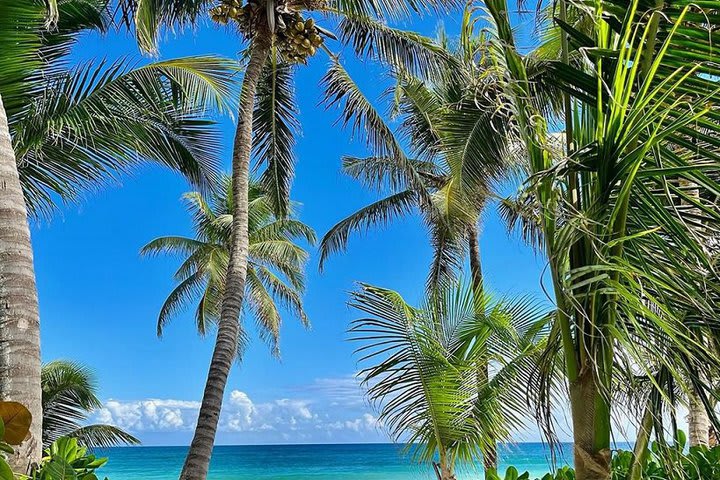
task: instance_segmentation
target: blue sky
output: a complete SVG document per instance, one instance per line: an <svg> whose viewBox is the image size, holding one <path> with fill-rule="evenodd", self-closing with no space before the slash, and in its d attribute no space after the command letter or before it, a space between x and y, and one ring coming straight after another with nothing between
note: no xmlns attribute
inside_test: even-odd
<svg viewBox="0 0 720 480"><path fill-rule="evenodd" d="M32 226L40 302L44 361L61 358L83 362L96 370L105 407L95 417L121 425L139 436L147 444L188 444L205 379L213 338L200 339L193 330L190 312L177 317L160 341L155 335L155 323L160 306L173 286L172 275L178 261L169 258L141 259L137 251L150 240L161 235L191 235L190 223L179 197L189 188L180 177L156 167L145 167L111 185L88 194L82 202L61 208L52 219ZM282 361L275 360L256 336L242 363L231 374L218 439L221 444L387 441L353 376L358 368L345 332L350 320L359 316L345 305L356 280L398 290L411 301L421 297L431 252L419 219L408 219L385 230L352 239L347 255L333 257L320 275L314 250L308 266L308 289L304 302L313 326L309 332L288 316L282 330ZM365 155L362 139L353 139L334 124L338 113L319 108L320 91L317 84L329 62L321 53L296 75L303 131L297 145L298 166L293 198L301 203L301 218L321 235L339 219L376 198L340 173L340 159L345 154ZM484 268L488 283L495 292L532 293L544 298L539 282L545 263L518 240L509 237L491 209L485 221L481 244ZM161 49L162 58L211 53L236 58L240 40L226 31L205 26L181 35L168 35ZM74 59L113 59L126 56L143 63L132 38L124 34L85 37L75 50ZM379 95L385 82L381 68L355 61L346 53L345 65L371 95ZM459 14L442 18L430 18L406 26L430 35L442 21L450 33L457 30ZM222 121L226 153L232 137L233 125L226 119ZM229 154L225 154L224 166L229 169Z"/></svg>

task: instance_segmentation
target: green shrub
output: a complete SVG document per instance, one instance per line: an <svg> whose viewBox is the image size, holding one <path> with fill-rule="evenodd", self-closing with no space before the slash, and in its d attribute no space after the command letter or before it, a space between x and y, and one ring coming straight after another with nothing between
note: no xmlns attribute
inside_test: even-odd
<svg viewBox="0 0 720 480"><path fill-rule="evenodd" d="M654 441L646 453L646 460L642 467L641 480L720 480L720 446L709 448L704 446L692 447L685 453L685 434L679 434L677 442L673 445L661 444ZM612 480L629 480L634 458L634 452L618 450L613 457L611 465L612 471ZM572 467L566 466L535 480L576 480L575 472ZM499 476L495 480L530 480L527 472L520 476L514 467L510 467L507 471L504 478Z"/></svg>
<svg viewBox="0 0 720 480"><path fill-rule="evenodd" d="M57 440L47 449L40 465L29 477L25 476L19 477L24 480L99 480L95 471L107 462L107 458L98 458L88 452L87 448L79 446L76 438L62 437Z"/></svg>

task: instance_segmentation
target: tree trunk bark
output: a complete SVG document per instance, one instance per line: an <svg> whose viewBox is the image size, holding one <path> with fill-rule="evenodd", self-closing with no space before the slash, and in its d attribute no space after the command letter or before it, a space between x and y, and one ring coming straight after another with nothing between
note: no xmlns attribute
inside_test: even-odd
<svg viewBox="0 0 720 480"><path fill-rule="evenodd" d="M239 108L238 122L234 144L232 173L233 189L233 224L232 243L217 335L195 433L180 476L180 480L206 480L208 472L225 390L230 369L237 354L237 343L240 330L239 318L242 307L246 280L248 256L248 196L254 103L257 86L270 51L269 40L259 31L251 47L251 55L244 75Z"/></svg>
<svg viewBox="0 0 720 480"><path fill-rule="evenodd" d="M633 452L634 456L628 480L641 480L643 468L647 458L648 447L653 427L655 420L651 401L648 400L638 432Z"/></svg>
<svg viewBox="0 0 720 480"><path fill-rule="evenodd" d="M32 421L29 439L16 449L16 453L9 459L15 472L27 472L30 465L39 461L42 453L42 404L39 311L32 250L26 205L18 173L16 160L9 131L8 119L0 96L0 399L20 402L27 407L32 415Z"/></svg>
<svg viewBox="0 0 720 480"><path fill-rule="evenodd" d="M482 300L484 293L482 267L479 243L479 235L477 225L471 225L468 236L469 258L472 281L472 286L475 305L476 310L482 308ZM497 473L497 450L495 437L491 432L487 432L489 446L483 453L483 462L486 479L492 471L492 473ZM489 366L487 360L478 365L478 389L484 388L489 380ZM484 312L475 312L481 314Z"/></svg>
<svg viewBox="0 0 720 480"><path fill-rule="evenodd" d="M592 372L584 371L576 381L570 384L570 394L574 444L574 462L577 480L610 480L610 468L611 452L609 446L603 441L601 446L598 441L598 430L609 428L610 418L598 418L598 402L602 398Z"/></svg>
<svg viewBox="0 0 720 480"><path fill-rule="evenodd" d="M689 393L688 424L688 437L690 446L698 446L702 445L709 446L710 420L704 405L698 396L693 392Z"/></svg>

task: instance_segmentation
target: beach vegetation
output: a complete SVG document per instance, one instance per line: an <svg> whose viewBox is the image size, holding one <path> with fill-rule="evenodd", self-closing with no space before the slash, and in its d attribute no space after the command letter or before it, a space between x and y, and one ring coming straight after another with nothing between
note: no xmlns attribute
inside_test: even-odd
<svg viewBox="0 0 720 480"><path fill-rule="evenodd" d="M240 330L239 319L247 291L249 235L249 195L251 163L262 172L260 180L279 219L286 216L290 205L289 194L295 170L294 144L299 123L294 95L294 72L318 53L325 52L330 60L330 67L323 80L322 91L326 105L344 105L345 125L362 105L357 101L364 98L340 61L340 57L329 48L329 40L338 40L352 46L361 59L377 57L401 62L411 71L427 72L445 64L443 53L428 50L417 35L389 26L387 22L458 4L457 0L307 0L296 2L287 0L178 2L174 0L124 0L119 3L134 25L139 45L150 53L157 50L159 36L163 28L181 28L193 25L207 17L220 25L228 25L239 35L238 42L244 48L242 58L243 73L232 156L233 219L231 243L214 349L195 433L181 475L183 480L206 479L228 374L236 356ZM364 110L354 130L366 122L380 122L376 110ZM339 35L322 26L330 19L338 25ZM386 144L383 137L375 144L379 148L398 148Z"/></svg>
<svg viewBox="0 0 720 480"><path fill-rule="evenodd" d="M56 360L42 365L42 399L43 411L42 424L43 448L47 449L62 437L76 438L79 446L91 449L104 448L120 445L136 445L140 443L139 439L124 430L112 425L90 423L89 419L103 404L97 395L98 387L97 381L92 370L81 364L64 360Z"/></svg>
<svg viewBox="0 0 720 480"><path fill-rule="evenodd" d="M280 356L279 341L282 320L280 311L285 310L297 317L304 326L309 327L309 320L304 310L302 299L305 283L304 268L309 255L299 241L312 246L316 238L313 230L296 218L294 205L285 217L279 218L275 216L270 197L263 189L261 182L252 180L249 189L249 242L244 317L253 317L260 337L268 343L274 355ZM159 237L142 248L141 254L148 257L163 254L179 257L182 262L175 275L178 284L169 295L162 307L157 322L157 335L162 336L169 321L179 312L193 304L195 311L194 318L197 331L202 337L216 327L219 320L231 245L233 217L232 183L230 177L224 176L216 192L206 198L201 192L189 192L183 196L193 223L194 237ZM248 342L248 329L244 321L238 338L237 355L240 360Z"/></svg>
<svg viewBox="0 0 720 480"><path fill-rule="evenodd" d="M16 480L98 480L97 470L107 463L108 457L98 457L79 444L77 438L67 437L60 437L44 450L44 454L40 463L35 467L29 475L19 475Z"/></svg>
<svg viewBox="0 0 720 480"><path fill-rule="evenodd" d="M126 59L117 62L89 61L70 66L69 57L73 46L84 32L106 33L112 20L109 0L72 0L57 2L23 0L0 2L0 139L0 250L2 277L0 292L0 398L23 401L36 420L42 418L42 400L39 316L29 221L50 216L57 204L77 200L84 193L113 182L118 175L146 162L160 163L182 173L195 185L207 188L215 182L218 148L214 123L205 118L206 111L224 104L231 89L233 65L221 58L209 56L159 61L139 66ZM23 459L24 465L15 465L17 472L40 460L42 436L41 421L34 421L27 441L17 449L23 452L10 460Z"/></svg>
<svg viewBox="0 0 720 480"><path fill-rule="evenodd" d="M488 455L496 456L496 441L506 441L529 420L523 396L517 393L527 381L526 375L544 341L546 310L529 298L517 297L495 298L485 291L478 297L472 287L458 283L429 293L420 307L410 306L397 292L363 284L352 296L350 305L368 316L353 321L350 331L351 340L360 344L356 350L362 369L359 376L368 389L368 399L379 409L379 421L394 439L405 443L407 449L417 461L433 465L438 480L454 480L456 463L473 461ZM489 365L488 377L476 368L478 364Z"/></svg>

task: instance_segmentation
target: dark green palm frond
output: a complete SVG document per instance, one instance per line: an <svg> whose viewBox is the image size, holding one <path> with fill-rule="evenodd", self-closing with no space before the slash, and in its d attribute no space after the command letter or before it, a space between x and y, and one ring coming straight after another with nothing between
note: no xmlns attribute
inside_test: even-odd
<svg viewBox="0 0 720 480"><path fill-rule="evenodd" d="M369 315L352 323L350 330L352 340L361 344L356 352L365 368L359 373L368 388L368 397L379 409L381 419L395 439L412 440L412 449L419 460L428 462L434 460L437 454L446 454L459 461L472 461L485 451L495 448L493 439L506 440L511 430L524 424L528 416L523 399L517 393L538 344L531 341L523 343L524 334L515 327L527 330L542 322L544 311L528 298L506 299L496 302L487 293L478 298L469 286L458 283L436 290L426 298L421 308L410 307L396 292L366 285L353 294L350 305ZM485 383L479 382L478 369L492 361L498 365L493 376Z"/></svg>
<svg viewBox="0 0 720 480"><path fill-rule="evenodd" d="M86 446L90 446L93 448L107 448L122 445L138 445L141 443L139 439L117 427L111 425L97 424L85 425L75 430L68 434L69 437L76 438L81 445Z"/></svg>
<svg viewBox="0 0 720 480"><path fill-rule="evenodd" d="M232 220L233 216L232 185L229 177L223 176L220 180L220 187L209 193L191 192L182 196L193 219L194 238L176 237L162 237L151 242L142 249L142 255L174 254L181 257L182 261L175 274L177 284L162 306L158 319L158 335L162 335L165 325L180 311L195 303L194 319L198 333L202 336L218 323L232 236ZM288 210L288 217L279 218L273 214L273 202L261 181L252 180L249 191L249 263L248 270L247 313L255 319L258 333L271 347L274 353L278 353L277 344L281 323L280 306L307 325L309 320L302 307L302 295L305 284L304 268L309 255L296 241L303 240L312 245L316 239L314 231L295 217L292 209ZM248 339L247 331L243 327L237 348L239 360L247 345Z"/></svg>
<svg viewBox="0 0 720 480"><path fill-rule="evenodd" d="M328 4L330 10L348 16L374 16L386 19L400 19L414 13L416 14L425 12L436 11L446 11L450 9L455 8L462 3L458 0L408 0L404 1L388 0L329 0Z"/></svg>
<svg viewBox="0 0 720 480"><path fill-rule="evenodd" d="M44 365L41 372L43 415L43 446L47 447L58 438L64 436L77 437L83 445L92 448L123 444L135 444L140 443L135 437L115 427L104 425L86 426L85 421L93 411L103 406L96 394L97 386L95 377L91 370L81 364L65 361L54 361Z"/></svg>
<svg viewBox="0 0 720 480"><path fill-rule="evenodd" d="M248 269L247 276L247 304L246 308L253 312L253 316L256 322L257 328L260 338L266 342L269 346L273 355L279 357L280 353L279 346L279 340L281 324L282 320L275 301L253 269Z"/></svg>
<svg viewBox="0 0 720 480"><path fill-rule="evenodd" d="M383 192L387 189L396 192L406 189L410 186L405 171L402 167L402 163L393 157L368 157L362 158L346 156L343 160L343 172L352 178L358 180L364 185L379 192ZM412 165L412 169L431 187L436 187L444 183L443 172L434 162L411 159L406 159L408 163Z"/></svg>
<svg viewBox="0 0 720 480"><path fill-rule="evenodd" d="M307 315L303 307L301 294L304 290L304 286L303 282L297 282L292 278L288 278L292 285L289 285L267 267L260 266L255 268L258 277L270 293L279 303L283 308L288 309L291 313L297 317L306 328L310 328L310 323Z"/></svg>
<svg viewBox="0 0 720 480"><path fill-rule="evenodd" d="M184 309L188 307L190 303L202 297L207 285L207 280L203 271L196 271L180 282L172 291L168 296L162 306L157 321L157 336L162 337L164 333L164 329L171 319ZM204 329L199 333L204 334Z"/></svg>
<svg viewBox="0 0 720 480"><path fill-rule="evenodd" d="M3 54L0 58L0 94L9 119L23 111L30 102L33 92L28 92L26 88L27 83L34 73L42 66L41 59L38 53L42 46L42 40L39 32L42 28L44 17L44 9L40 2L25 2L5 1L0 4L0 48Z"/></svg>
<svg viewBox="0 0 720 480"><path fill-rule="evenodd" d="M387 157L396 159L400 168L404 173L408 183L413 186L420 199L428 202L428 197L422 180L411 161L407 158L397 138L380 114L364 95L361 90L338 60L334 60L321 82L324 89L323 102L327 108L341 106L341 112L339 122L345 127L349 126L353 135L363 132L368 146L376 157Z"/></svg>
<svg viewBox="0 0 720 480"><path fill-rule="evenodd" d="M122 62L108 66L87 64L73 71L56 75L46 81L47 87L32 105L28 115L11 122L21 177L29 207L37 213L49 210L55 195L65 200L74 200L84 189L93 188L102 180L110 178L135 166L141 161L155 161L182 172L196 185L206 187L214 181L219 150L218 138L212 123L201 118L205 108L216 106L229 94L232 84L229 62L211 57L196 57L158 62L129 71Z"/></svg>
<svg viewBox="0 0 720 480"><path fill-rule="evenodd" d="M319 248L320 252L320 269L322 270L327 259L331 255L345 250L351 234L355 232L365 232L374 227L387 225L394 219L412 212L417 205L417 194L411 190L405 190L382 199L362 208L353 214L345 218L330 229L321 240Z"/></svg>
<svg viewBox="0 0 720 480"><path fill-rule="evenodd" d="M271 240L277 240L302 239L311 245L315 244L317 240L315 232L312 228L298 220L292 219L281 219L257 228L252 232L250 242L259 242Z"/></svg>
<svg viewBox="0 0 720 480"><path fill-rule="evenodd" d="M294 72L292 66L281 61L277 52L273 51L263 72L257 89L253 125L253 149L256 168L264 167L261 182L276 214L280 217L286 216L290 208L290 190L294 174L296 159L294 154L295 136L301 131L294 89L293 76Z"/></svg>
<svg viewBox="0 0 720 480"><path fill-rule="evenodd" d="M431 39L416 33L401 29L393 28L375 18L364 16L346 16L341 21L339 27L341 41L352 46L358 56L376 60L388 66L397 71L407 72L411 75L425 79L437 78L445 75L449 72L461 72L459 66L455 60L447 51Z"/></svg>
<svg viewBox="0 0 720 480"><path fill-rule="evenodd" d="M396 107L402 123L401 130L404 140L408 143L413 154L422 159L428 160L436 158L442 158L443 151L442 140L442 124L443 118L448 109L448 103L455 104L457 99L447 99L439 92L420 79L400 75L395 89Z"/></svg>
<svg viewBox="0 0 720 480"><path fill-rule="evenodd" d="M363 133L368 146L380 157L393 157L401 160L404 154L391 129L386 123L380 114L365 96L359 87L339 61L334 60L321 82L324 89L324 96L322 102L327 108L340 107L341 111L339 122L345 127L350 126L350 130L353 135Z"/></svg>
<svg viewBox="0 0 720 480"><path fill-rule="evenodd" d="M118 8L122 19L128 26L134 25L138 42L141 48L148 52L156 52L158 42L162 27L175 28L181 29L195 25L208 9L215 5L216 1L206 0L197 0L179 1L173 0L118 0Z"/></svg>

